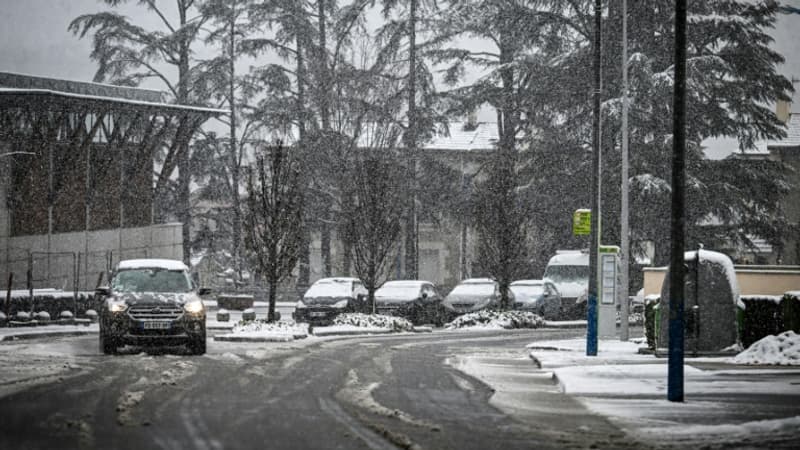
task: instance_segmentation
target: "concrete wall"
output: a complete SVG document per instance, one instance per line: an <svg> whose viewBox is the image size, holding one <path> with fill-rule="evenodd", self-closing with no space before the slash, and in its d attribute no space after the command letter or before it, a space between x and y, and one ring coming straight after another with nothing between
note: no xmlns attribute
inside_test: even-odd
<svg viewBox="0 0 800 450"><path fill-rule="evenodd" d="M781 295L790 290L800 290L800 266L742 266L735 266L737 280L741 295ZM665 266L657 268L644 268L644 295L650 295L655 294L660 295L667 269Z"/></svg>
<svg viewBox="0 0 800 450"><path fill-rule="evenodd" d="M11 237L4 236L0 253L0 272L6 285L8 273L14 272L13 288L24 288L26 283L26 273L30 265L35 288L51 287L73 289L77 275L79 289L94 289L98 275L114 265L121 259L143 258L148 257L178 259L182 259L182 230L180 222L143 227L54 234L48 239L48 235L34 235Z"/></svg>

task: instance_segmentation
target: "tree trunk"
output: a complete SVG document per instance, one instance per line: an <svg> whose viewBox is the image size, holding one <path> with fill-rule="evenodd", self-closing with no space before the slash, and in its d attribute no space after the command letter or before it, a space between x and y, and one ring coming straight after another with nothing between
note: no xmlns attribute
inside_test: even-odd
<svg viewBox="0 0 800 450"><path fill-rule="evenodd" d="M416 194L417 186L416 156L417 134L416 105L416 28L417 0L410 0L408 28L409 45L408 106L408 129L404 136L404 142L407 152L407 162L409 174L409 194L408 213L406 226L405 255L405 273L407 279L415 279L419 278L418 269L417 245L418 237L416 232L417 228Z"/></svg>
<svg viewBox="0 0 800 450"><path fill-rule="evenodd" d="M317 61L320 78L320 83L318 99L320 110L320 116L323 132L327 137L331 127L328 98L329 92L329 79L327 57L326 15L325 4L325 0L318 0L318 28L319 36L317 54ZM323 270L326 277L331 276L331 227L327 220L329 219L330 211L326 211L322 216L324 221L321 225L321 251L323 263Z"/></svg>
<svg viewBox="0 0 800 450"><path fill-rule="evenodd" d="M268 309L267 322L275 322L276 291L278 286L278 280L271 276L268 285L269 283L268 304Z"/></svg>
<svg viewBox="0 0 800 450"><path fill-rule="evenodd" d="M304 219L304 233L303 248L299 259L299 271L298 276L297 285L305 289L310 283L310 259L312 240L311 235L310 224L311 220L308 216L308 212L306 210L303 215ZM305 111L305 80L306 74L303 53L303 44L301 39L298 35L296 38L297 56L297 103L298 111ZM301 115L298 120L298 149L304 157L304 164L308 170L308 155L305 148L306 129L305 118ZM310 181L306 188L310 187Z"/></svg>
<svg viewBox="0 0 800 450"><path fill-rule="evenodd" d="M190 265L191 247L191 215L190 192L190 182L191 178L189 156L189 141L179 143L178 151L180 155L178 166L178 196L177 194L179 220L182 224L183 263ZM176 100L178 104L188 104L188 90L187 81L189 70L189 42L183 41L180 45L177 88L178 96ZM187 10L183 5L179 3L179 11L181 27L185 26Z"/></svg>
<svg viewBox="0 0 800 450"><path fill-rule="evenodd" d="M235 98L235 17L235 1L231 11L230 28L229 63L229 94L230 116L230 140L229 144L231 179L231 196L233 209L232 244L233 250L234 268L239 281L242 279L241 256L241 231L242 223L239 193L240 174L239 173L239 151L236 134L237 130L237 122Z"/></svg>

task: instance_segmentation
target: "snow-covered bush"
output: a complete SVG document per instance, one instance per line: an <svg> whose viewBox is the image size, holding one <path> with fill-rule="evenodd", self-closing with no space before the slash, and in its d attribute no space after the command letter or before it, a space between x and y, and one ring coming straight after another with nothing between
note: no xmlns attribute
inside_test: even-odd
<svg viewBox="0 0 800 450"><path fill-rule="evenodd" d="M19 311L15 314L14 319L17 321L25 322L30 320L31 318L30 314L26 311Z"/></svg>
<svg viewBox="0 0 800 450"><path fill-rule="evenodd" d="M470 328L472 327L502 329L537 328L544 325L544 319L540 316L528 311L500 311L484 310L478 312L461 315L451 322L445 325L445 328L450 329Z"/></svg>
<svg viewBox="0 0 800 450"><path fill-rule="evenodd" d="M246 308L242 313L242 321L254 321L256 318L256 314L253 308Z"/></svg>
<svg viewBox="0 0 800 450"><path fill-rule="evenodd" d="M7 318L6 314L0 311L0 326L5 326L6 322L7 322Z"/></svg>
<svg viewBox="0 0 800 450"><path fill-rule="evenodd" d="M38 321L43 322L48 322L52 319L49 313L45 311L39 311L34 314L34 318Z"/></svg>
<svg viewBox="0 0 800 450"><path fill-rule="evenodd" d="M406 319L400 317L376 314L350 313L337 315L333 320L333 325L347 325L365 328L380 328L389 329L395 331L413 331L413 325Z"/></svg>
<svg viewBox="0 0 800 450"><path fill-rule="evenodd" d="M98 314L95 310L91 309L90 309L85 312L85 316L91 320L92 322L96 322L98 318Z"/></svg>
<svg viewBox="0 0 800 450"><path fill-rule="evenodd" d="M219 309L216 315L216 320L219 322L228 322L230 319L230 312L226 309L222 308L224 309Z"/></svg>
<svg viewBox="0 0 800 450"><path fill-rule="evenodd" d="M765 337L753 344L746 350L740 353L733 358L733 362L739 364L766 365L800 365L800 336L792 331L787 331L777 335L769 336Z"/></svg>
<svg viewBox="0 0 800 450"><path fill-rule="evenodd" d="M264 319L249 321L239 321L232 329L232 335L283 335L283 334L295 337L305 337L308 333L308 324L297 324L293 322L268 322L265 320Z"/></svg>
<svg viewBox="0 0 800 450"><path fill-rule="evenodd" d="M73 313L71 311L67 310L64 310L60 312L59 317L61 319L73 319L74 317Z"/></svg>

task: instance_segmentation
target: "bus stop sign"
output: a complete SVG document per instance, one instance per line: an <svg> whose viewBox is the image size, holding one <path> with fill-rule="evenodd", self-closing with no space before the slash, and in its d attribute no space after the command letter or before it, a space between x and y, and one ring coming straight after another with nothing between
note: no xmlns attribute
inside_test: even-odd
<svg viewBox="0 0 800 450"><path fill-rule="evenodd" d="M591 210L587 209L579 209L574 212L573 219L573 235L577 236L581 236L590 235L591 229Z"/></svg>

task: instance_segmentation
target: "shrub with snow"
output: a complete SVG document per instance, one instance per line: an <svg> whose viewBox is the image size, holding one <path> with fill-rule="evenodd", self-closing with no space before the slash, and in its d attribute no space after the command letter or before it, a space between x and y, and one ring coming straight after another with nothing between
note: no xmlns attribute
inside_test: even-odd
<svg viewBox="0 0 800 450"><path fill-rule="evenodd" d="M97 321L98 317L98 314L95 310L91 309L90 309L85 312L85 316L91 320L93 322Z"/></svg>
<svg viewBox="0 0 800 450"><path fill-rule="evenodd" d="M413 331L413 325L406 319L399 317L376 314L350 313L337 315L333 320L333 325L347 325L364 328L378 328L389 329L395 331Z"/></svg>
<svg viewBox="0 0 800 450"><path fill-rule="evenodd" d="M62 319L72 319L74 316L72 312L68 310L64 310L59 313L59 318Z"/></svg>
<svg viewBox="0 0 800 450"><path fill-rule="evenodd" d="M7 321L7 317L6 314L0 311L0 326L4 326Z"/></svg>
<svg viewBox="0 0 800 450"><path fill-rule="evenodd" d="M308 324L299 324L292 322L269 322L263 320L245 321L241 321L234 325L231 335L248 335L255 336L259 335L263 336L284 335L296 337L305 337L308 333Z"/></svg>
<svg viewBox="0 0 800 450"><path fill-rule="evenodd" d="M29 313L25 311L18 311L15 316L15 320L20 321L29 321L31 317Z"/></svg>
<svg viewBox="0 0 800 450"><path fill-rule="evenodd" d="M513 329L526 328L537 328L544 325L544 319L540 316L528 311L500 311L484 310L478 312L461 315L451 322L445 325L445 328L450 329L473 328Z"/></svg>
<svg viewBox="0 0 800 450"><path fill-rule="evenodd" d="M246 308L242 313L242 320L245 321L255 321L256 317L256 314L253 308Z"/></svg>
<svg viewBox="0 0 800 450"><path fill-rule="evenodd" d="M761 365L800 365L800 336L792 331L787 331L777 335L771 335L763 338L752 345L746 350L740 353L733 358L733 362L738 364Z"/></svg>
<svg viewBox="0 0 800 450"><path fill-rule="evenodd" d="M228 322L230 319L230 312L226 309L219 309L217 312L216 316L216 320L219 322Z"/></svg>
<svg viewBox="0 0 800 450"><path fill-rule="evenodd" d="M34 314L34 318L38 321L45 322L52 320L50 314L46 311L39 311Z"/></svg>

